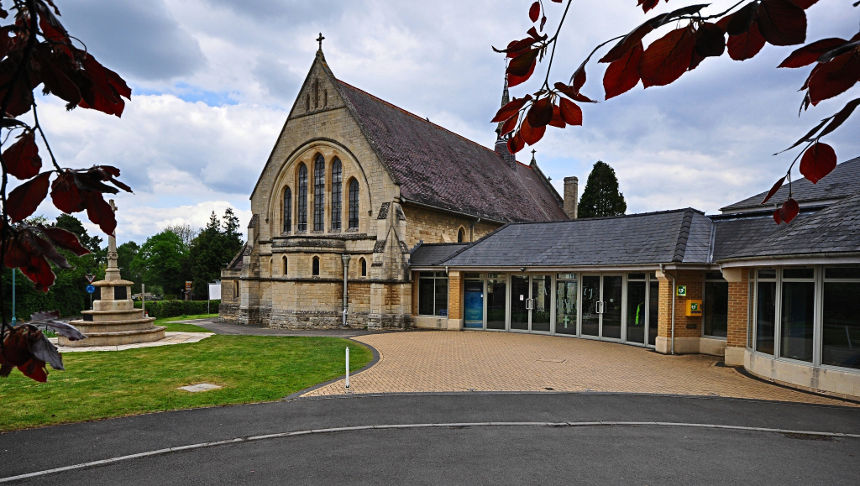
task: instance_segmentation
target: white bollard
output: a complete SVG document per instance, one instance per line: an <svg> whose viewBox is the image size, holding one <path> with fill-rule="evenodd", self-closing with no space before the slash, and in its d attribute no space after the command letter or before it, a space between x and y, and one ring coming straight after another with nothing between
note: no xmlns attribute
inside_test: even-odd
<svg viewBox="0 0 860 486"><path fill-rule="evenodd" d="M350 368L349 361L350 363L349 356L349 347L347 346L345 351L346 373L345 384L345 388L348 389L350 388L349 374Z"/></svg>

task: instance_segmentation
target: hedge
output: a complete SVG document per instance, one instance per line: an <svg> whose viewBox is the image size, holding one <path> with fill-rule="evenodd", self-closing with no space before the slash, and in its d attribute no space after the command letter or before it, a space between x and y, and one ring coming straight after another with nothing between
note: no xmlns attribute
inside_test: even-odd
<svg viewBox="0 0 860 486"><path fill-rule="evenodd" d="M209 313L219 313L220 300L202 301L166 300L160 301L146 301L146 309L149 316L157 318L172 317L184 315L194 315L207 313L207 302L209 303L208 310ZM142 308L141 301L135 301L133 305L137 308Z"/></svg>

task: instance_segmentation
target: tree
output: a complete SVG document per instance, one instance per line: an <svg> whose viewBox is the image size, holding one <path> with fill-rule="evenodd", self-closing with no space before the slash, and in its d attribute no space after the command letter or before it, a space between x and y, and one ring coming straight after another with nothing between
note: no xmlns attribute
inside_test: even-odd
<svg viewBox="0 0 860 486"><path fill-rule="evenodd" d="M614 169L602 161L597 161L588 177L578 208L578 216L582 218L624 215L627 207L623 195L618 190L618 181Z"/></svg>
<svg viewBox="0 0 860 486"><path fill-rule="evenodd" d="M133 260L140 250L140 246L135 241L130 241L122 244L117 247L117 253L118 265L124 278L133 282L132 293L139 293L141 288L142 275L134 271L132 265Z"/></svg>
<svg viewBox="0 0 860 486"><path fill-rule="evenodd" d="M170 231L178 235L183 242L186 246L190 246L192 241L196 237L199 232L199 230L193 228L187 224L176 224L174 225L170 225L165 228L166 231Z"/></svg>
<svg viewBox="0 0 860 486"><path fill-rule="evenodd" d="M131 271L142 276L143 283L157 285L163 288L164 292L169 295L178 296L184 288L184 283L190 275L188 265L188 249L184 244L179 236L170 231L166 230L147 239L131 262Z"/></svg>
<svg viewBox="0 0 860 486"><path fill-rule="evenodd" d="M546 77L538 90L509 102L498 111L492 121L502 123L501 136L508 136L508 149L514 153L541 140L548 126L563 128L569 125L583 125L582 112L576 102L587 103L595 101L581 92L586 80L586 66L598 51L604 52L598 62L608 64L603 77L604 98L608 100L632 89L641 81L644 88L671 84L686 72L694 69L708 57L718 57L727 52L732 59L742 61L756 56L767 43L778 47L806 43L807 10L819 0L740 0L725 11L707 14L709 4L688 5L667 13L654 16L626 33L597 45L573 72L568 81L550 84L550 75L558 37L573 1L567 0L556 31L551 37L543 31L547 20L543 0L532 2L528 14L534 25L524 38L510 42L505 49L496 49L510 59L506 72L509 86L513 87L529 79L535 71L536 65L546 59ZM814 65L802 88L801 111L844 93L860 80L860 32L849 39L834 37L818 40L793 51L778 67L795 68ZM801 158L800 172L814 184L835 168L837 159L834 149L819 140L843 124L860 104L860 97L847 102L837 113L825 118L785 151L803 146L782 177L775 184L762 203L766 202L790 176L792 167ZM789 222L799 213L798 203L790 197L773 214L776 223ZM646 47L642 44L644 36L671 26L676 27ZM637 0L646 15L660 0ZM565 0L551 0L559 4Z"/></svg>
<svg viewBox="0 0 860 486"><path fill-rule="evenodd" d="M194 284L193 289L194 297L199 299L208 297L208 289L206 284L220 278L220 273L225 263L229 262L243 245L238 232L238 219L231 208L227 208L222 218L223 231L215 213L211 213L209 222L193 241L190 249L191 273Z"/></svg>
<svg viewBox="0 0 860 486"><path fill-rule="evenodd" d="M68 109L80 107L120 116L124 108L124 98L130 99L131 90L120 76L103 66L84 48L80 49L58 19L59 11L52 0L0 0L0 19L7 19L0 27L0 165L2 169L0 200L2 215L0 222L0 259L7 268L17 268L32 281L38 291L47 292L57 279L51 265L66 269L72 266L57 248L66 249L78 256L89 253L74 234L56 226L34 225L25 221L47 196L50 186L52 203L64 213L86 211L89 219L108 234L113 234L116 222L112 209L104 200L103 193L117 193L119 189L132 192L128 186L116 179L121 174L118 168L102 165L84 169L63 168L55 158L39 120L33 91L41 84L43 93L63 98ZM62 370L62 361L56 349L39 330L32 326L10 327L7 320L5 290L0 277L0 339L0 376L7 376L14 366L36 381L47 381L46 361ZM50 158L52 168L43 171L37 137ZM7 194L10 175L24 182ZM66 325L59 331L72 339L79 339L80 333L67 331L71 326ZM51 314L41 314L48 323Z"/></svg>

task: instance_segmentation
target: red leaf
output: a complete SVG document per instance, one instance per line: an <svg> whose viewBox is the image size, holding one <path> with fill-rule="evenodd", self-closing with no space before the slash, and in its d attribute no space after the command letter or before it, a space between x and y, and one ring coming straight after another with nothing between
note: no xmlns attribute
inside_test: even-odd
<svg viewBox="0 0 860 486"><path fill-rule="evenodd" d="M641 5L643 10L643 13L647 13L648 11L652 9L658 4L659 0L639 0L637 5Z"/></svg>
<svg viewBox="0 0 860 486"><path fill-rule="evenodd" d="M574 73L571 78L571 86L575 92L579 92L582 87L586 81L585 62L583 62L577 69Z"/></svg>
<svg viewBox="0 0 860 486"><path fill-rule="evenodd" d="M581 108L574 103L564 98L560 98L560 112L563 120L570 125L582 125L583 121L583 116Z"/></svg>
<svg viewBox="0 0 860 486"><path fill-rule="evenodd" d="M21 76L15 77L18 63L13 62L8 58L0 64L0 95L0 99L7 99L7 95L9 101L6 108L6 115L10 117L16 117L29 111L33 102L32 91L38 83L28 86L26 80L26 76Z"/></svg>
<svg viewBox="0 0 860 486"><path fill-rule="evenodd" d="M605 99L609 99L625 92L636 86L640 80L639 71L639 66L643 52L642 41L635 45L623 56L610 64L604 74L603 83L605 91Z"/></svg>
<svg viewBox="0 0 860 486"><path fill-rule="evenodd" d="M605 56L598 61L604 63L613 62L619 59L627 53L631 49L637 45L641 46L643 37L652 31L653 27L647 22L645 22L629 33L614 46Z"/></svg>
<svg viewBox="0 0 860 486"><path fill-rule="evenodd" d="M540 5L538 1L535 1L531 6L529 10L529 17L532 22L537 22L538 19L540 15Z"/></svg>
<svg viewBox="0 0 860 486"><path fill-rule="evenodd" d="M814 107L821 101L838 95L849 89L860 80L860 52L853 50L840 55L826 63L820 63L813 69L808 80L808 91L811 103Z"/></svg>
<svg viewBox="0 0 860 486"><path fill-rule="evenodd" d="M837 159L835 151L830 145L822 143L815 143L805 151L801 159L800 170L801 174L814 184L831 172L837 166Z"/></svg>
<svg viewBox="0 0 860 486"><path fill-rule="evenodd" d="M703 57L720 56L725 52L725 34L722 28L713 23L709 23L705 22L700 25L696 32L696 40L695 49L696 53Z"/></svg>
<svg viewBox="0 0 860 486"><path fill-rule="evenodd" d="M832 132L847 120L847 119L860 104L860 98L857 98L847 103L840 111L833 115L830 121L818 136L820 138Z"/></svg>
<svg viewBox="0 0 860 486"><path fill-rule="evenodd" d="M790 0L792 3L799 7L803 9L807 9L813 5L814 4L818 2L818 0Z"/></svg>
<svg viewBox="0 0 860 486"><path fill-rule="evenodd" d="M785 176L783 176L775 183L760 204L764 204L781 188L783 183L785 179Z"/></svg>
<svg viewBox="0 0 860 486"><path fill-rule="evenodd" d="M20 233L12 240L11 240L4 259L4 265L10 268L19 268L35 285L37 289L46 293L54 281L55 276L49 265L42 255L40 248L33 244L33 237L31 233Z"/></svg>
<svg viewBox="0 0 860 486"><path fill-rule="evenodd" d="M811 64L816 61L824 53L847 42L846 40L839 38L827 38L806 45L792 52L778 67L797 68Z"/></svg>
<svg viewBox="0 0 860 486"><path fill-rule="evenodd" d="M757 6L754 2L746 5L736 12L718 21L717 25L724 27L726 32L731 36L744 34L748 32L754 22L755 16L757 10Z"/></svg>
<svg viewBox="0 0 860 486"><path fill-rule="evenodd" d="M552 118L549 123L549 126L560 128L565 128L566 124L561 114L559 106L553 104L553 113Z"/></svg>
<svg viewBox="0 0 860 486"><path fill-rule="evenodd" d="M516 127L518 120L518 116L513 116L507 120L502 126L499 135L503 136L513 131Z"/></svg>
<svg viewBox="0 0 860 486"><path fill-rule="evenodd" d="M524 147L524 142L521 135L521 131L518 131L515 135L508 140L507 145L508 149L510 153L515 154L519 151Z"/></svg>
<svg viewBox="0 0 860 486"><path fill-rule="evenodd" d="M38 206L47 194L51 172L45 172L19 186L10 193L7 200L7 207L9 216L13 222L20 221L34 213Z"/></svg>
<svg viewBox="0 0 860 486"><path fill-rule="evenodd" d="M556 82L554 86L557 90L563 93L567 96L573 100L583 102L593 103L594 101L579 92L572 87L560 82Z"/></svg>
<svg viewBox="0 0 860 486"><path fill-rule="evenodd" d="M44 360L43 362L35 357L18 366L18 369L26 376L36 381L45 383L47 380L47 373Z"/></svg>
<svg viewBox="0 0 860 486"><path fill-rule="evenodd" d="M493 46L493 50L497 52L502 52L506 53L506 57L511 58L515 57L529 49L534 42L534 39L530 38L526 38L522 39L509 42L506 48L502 50L497 49Z"/></svg>
<svg viewBox="0 0 860 486"><path fill-rule="evenodd" d="M79 83L78 85L81 90L82 99L78 106L85 108L90 108L120 117L124 109L124 102L120 96L130 99L131 90L119 75L102 65L91 55L83 52L83 66L85 70L82 74L90 83Z"/></svg>
<svg viewBox="0 0 860 486"><path fill-rule="evenodd" d="M729 55L733 60L741 61L753 57L763 48L765 41L758 29L757 25L754 22L746 33L737 35L730 35L728 39L727 46Z"/></svg>
<svg viewBox="0 0 860 486"><path fill-rule="evenodd" d="M91 222L98 225L105 234L113 235L115 230L116 225L115 214L109 205L105 202L100 193L91 191L85 192L87 215Z"/></svg>
<svg viewBox="0 0 860 486"><path fill-rule="evenodd" d="M66 213L74 213L85 209L84 200L75 183L74 174L68 171L59 174L52 184L51 189L51 195L54 206Z"/></svg>
<svg viewBox="0 0 860 486"><path fill-rule="evenodd" d="M491 123L495 123L505 121L518 113L521 108L525 105L525 103L532 99L531 95L527 95L522 98L515 98L500 108L497 113L491 121Z"/></svg>
<svg viewBox="0 0 860 486"><path fill-rule="evenodd" d="M519 133L522 137L522 141L530 145L537 143L543 136L547 126L534 127L530 126L527 118L523 120Z"/></svg>
<svg viewBox="0 0 860 486"><path fill-rule="evenodd" d="M789 198L780 208L775 211L774 218L778 224L782 222L789 223L796 217L799 212L799 205L793 198Z"/></svg>
<svg viewBox="0 0 860 486"><path fill-rule="evenodd" d="M42 164L35 141L35 135L32 130L28 130L19 136L18 141L3 152L2 158L8 172L17 178L23 180L31 178L38 174Z"/></svg>
<svg viewBox="0 0 860 486"><path fill-rule="evenodd" d="M507 78L508 83L509 87L513 87L518 85L526 81L530 78L534 71L536 66L536 58L532 63L528 70L525 74L521 76L508 73Z"/></svg>
<svg viewBox="0 0 860 486"><path fill-rule="evenodd" d="M520 76L524 76L532 69L540 50L536 48L523 52L512 59L507 68L507 72L509 75Z"/></svg>
<svg viewBox="0 0 860 486"><path fill-rule="evenodd" d="M644 51L639 68L640 74L644 87L667 85L678 79L687 69L690 64L696 40L695 36L689 27L684 27L672 31L654 42Z"/></svg>
<svg viewBox="0 0 860 486"><path fill-rule="evenodd" d="M806 36L807 21L805 11L789 0L763 0L759 5L757 12L757 21L760 32L767 42L773 45L790 45L804 43Z"/></svg>
<svg viewBox="0 0 860 486"><path fill-rule="evenodd" d="M70 251L79 256L90 253L90 251L81 245L76 235L75 234L60 228L54 227L43 227L42 230L55 245Z"/></svg>
<svg viewBox="0 0 860 486"><path fill-rule="evenodd" d="M553 106L549 97L545 97L537 100L533 103L527 114L526 119L531 127L544 127L551 121L553 112Z"/></svg>

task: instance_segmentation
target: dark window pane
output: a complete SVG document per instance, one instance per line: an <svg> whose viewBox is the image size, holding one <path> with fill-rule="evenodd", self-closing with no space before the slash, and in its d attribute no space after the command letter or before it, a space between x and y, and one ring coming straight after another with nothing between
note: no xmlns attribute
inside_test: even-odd
<svg viewBox="0 0 860 486"><path fill-rule="evenodd" d="M807 361L812 361L813 338L814 282L786 282L783 284L782 301L781 328L781 342L780 355L784 357Z"/></svg>
<svg viewBox="0 0 860 486"><path fill-rule="evenodd" d="M825 268L825 278L856 279L860 279L860 267L836 267L832 268Z"/></svg>
<svg viewBox="0 0 860 486"><path fill-rule="evenodd" d="M298 172L297 214L297 231L302 232L307 231L307 169L304 164L300 164Z"/></svg>
<svg viewBox="0 0 860 486"><path fill-rule="evenodd" d="M288 233L291 231L292 223L292 197L290 188L286 187L284 190L283 201L283 232Z"/></svg>
<svg viewBox="0 0 860 486"><path fill-rule="evenodd" d="M447 278L437 278L435 281L435 297L434 301L435 309L435 315L442 316L447 316L447 305L448 283Z"/></svg>
<svg viewBox="0 0 860 486"><path fill-rule="evenodd" d="M317 257L313 257L312 264L312 275L317 277L320 273L320 267L319 258Z"/></svg>
<svg viewBox="0 0 860 486"><path fill-rule="evenodd" d="M458 238L457 236L458 243L463 243L465 239L465 233L463 229L461 227L458 231Z"/></svg>
<svg viewBox="0 0 860 486"><path fill-rule="evenodd" d="M822 358L822 363L830 365L860 369L860 298L860 283L824 283Z"/></svg>
<svg viewBox="0 0 860 486"><path fill-rule="evenodd" d="M348 220L349 229L354 229L358 228L359 193L359 188L357 180L351 179L349 186L349 222Z"/></svg>
<svg viewBox="0 0 860 486"><path fill-rule="evenodd" d="M776 276L776 271L772 269L762 269L758 270L758 278L761 279L774 279Z"/></svg>
<svg viewBox="0 0 860 486"><path fill-rule="evenodd" d="M314 205L313 210L314 218L313 227L314 231L323 231L324 227L324 213L325 171L325 162L323 156L318 154L314 164Z"/></svg>
<svg viewBox="0 0 860 486"><path fill-rule="evenodd" d="M628 282L627 293L627 322L626 328L627 334L626 341L644 344L645 332L646 304L645 295L646 291L645 282Z"/></svg>
<svg viewBox="0 0 860 486"><path fill-rule="evenodd" d="M804 278L813 279L813 269L809 268L791 269L787 268L783 270L783 278Z"/></svg>
<svg viewBox="0 0 860 486"><path fill-rule="evenodd" d="M334 158L332 165L331 196L331 229L338 232L341 228L342 196L342 166L341 162L338 158Z"/></svg>
<svg viewBox="0 0 860 486"><path fill-rule="evenodd" d="M728 282L716 282L710 281L705 283L704 320L704 335L722 337L726 337L727 327L728 299Z"/></svg>
<svg viewBox="0 0 860 486"><path fill-rule="evenodd" d="M645 274L643 273L632 273L628 274L628 279L631 280L644 280L645 278Z"/></svg>
<svg viewBox="0 0 860 486"><path fill-rule="evenodd" d="M488 280L487 285L487 329L505 329L506 297L506 284L504 280Z"/></svg>
<svg viewBox="0 0 860 486"><path fill-rule="evenodd" d="M360 259L360 264L361 276L365 276L367 275L366 266L366 260L363 258Z"/></svg>
<svg viewBox="0 0 860 486"><path fill-rule="evenodd" d="M419 279L419 315L433 315L434 297L434 279L423 279Z"/></svg>
<svg viewBox="0 0 860 486"><path fill-rule="evenodd" d="M711 272L707 272L705 275L705 279L708 280L723 280L723 277L722 272L718 271L713 271Z"/></svg>
<svg viewBox="0 0 860 486"><path fill-rule="evenodd" d="M775 282L759 282L757 286L757 309L756 350L763 353L773 354L774 348L775 312L775 292L776 286Z"/></svg>

